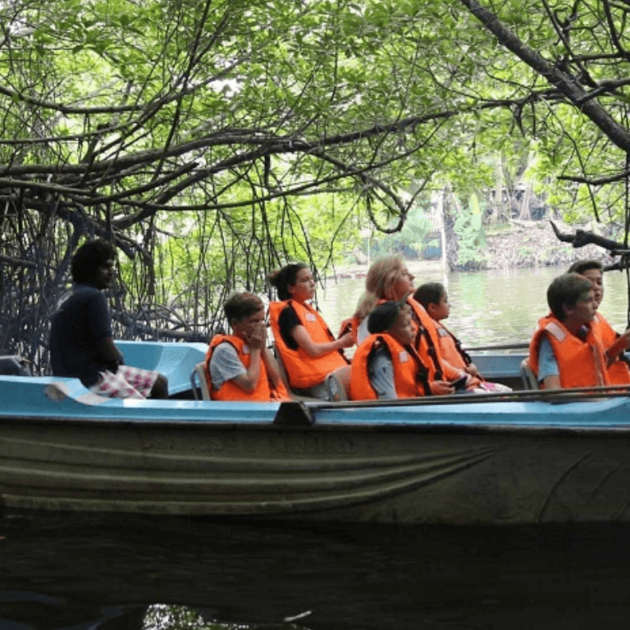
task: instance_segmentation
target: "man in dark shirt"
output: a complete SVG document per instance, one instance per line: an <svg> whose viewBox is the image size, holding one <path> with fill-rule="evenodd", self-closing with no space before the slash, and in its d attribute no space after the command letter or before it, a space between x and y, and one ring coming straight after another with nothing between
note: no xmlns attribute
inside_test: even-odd
<svg viewBox="0 0 630 630"><path fill-rule="evenodd" d="M114 271L115 254L112 245L101 239L87 242L78 249L72 259L71 270L74 283L72 289L59 300L56 311L52 318L50 341L51 362L54 375L76 377L92 391L105 396L143 398L168 398L168 380L159 373L124 365L123 355L114 344L108 305L102 291L110 286Z"/></svg>

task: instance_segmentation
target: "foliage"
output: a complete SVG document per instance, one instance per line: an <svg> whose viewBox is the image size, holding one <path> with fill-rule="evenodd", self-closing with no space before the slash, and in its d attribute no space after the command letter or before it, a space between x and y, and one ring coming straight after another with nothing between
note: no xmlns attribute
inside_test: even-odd
<svg viewBox="0 0 630 630"><path fill-rule="evenodd" d="M371 244L375 256L390 254L400 254L409 258L417 258L427 246L427 238L433 228L428 213L431 207L430 199L425 198L420 201L409 211L405 223L400 231L392 234L377 235Z"/></svg>
<svg viewBox="0 0 630 630"><path fill-rule="evenodd" d="M629 115L628 5L607 0L587 0L551 5L545 0L508 0L500 4L471 0L423 2L408 0L349 2L277 0L51 0L45 3L17 0L1 4L0 69L5 80L0 87L0 264L0 345L8 350L28 347L31 358L45 349L47 319L66 277L71 253L82 239L96 234L114 240L121 254L119 310L134 318L163 306L176 314L172 327L196 333L210 325L227 291L243 286L264 292L267 273L293 258L325 269L356 244L358 227L368 220L377 232L400 234L406 246L417 246L423 228L414 218L419 197L449 185L464 199L480 196L500 180L509 188L525 172L535 175L542 193L569 218L581 218L589 207L602 220L628 226ZM471 206L458 218L462 253L473 260L480 243Z"/></svg>

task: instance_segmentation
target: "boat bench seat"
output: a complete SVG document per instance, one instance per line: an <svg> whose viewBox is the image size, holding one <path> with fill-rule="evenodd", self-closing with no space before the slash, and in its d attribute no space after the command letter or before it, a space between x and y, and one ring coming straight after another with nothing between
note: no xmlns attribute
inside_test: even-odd
<svg viewBox="0 0 630 630"><path fill-rule="evenodd" d="M534 373L529 364L528 357L522 360L520 367L520 372L523 383L526 390L538 390L539 388L538 381Z"/></svg>
<svg viewBox="0 0 630 630"><path fill-rule="evenodd" d="M211 400L211 396L206 377L205 361L198 362L191 373L190 378L192 393L195 400Z"/></svg>
<svg viewBox="0 0 630 630"><path fill-rule="evenodd" d="M158 372L162 374L169 380L169 395L179 394L190 390L190 378L191 372L199 362L203 360L208 348L207 344L192 342L162 342L140 341L122 341L117 340L116 345L122 352L128 365Z"/></svg>

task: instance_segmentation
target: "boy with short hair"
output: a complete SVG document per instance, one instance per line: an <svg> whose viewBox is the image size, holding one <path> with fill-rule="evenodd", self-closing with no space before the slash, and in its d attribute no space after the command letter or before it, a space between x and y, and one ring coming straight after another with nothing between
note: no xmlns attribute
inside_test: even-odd
<svg viewBox="0 0 630 630"><path fill-rule="evenodd" d="M600 338L592 328L592 324L597 308L591 281L580 275L573 273L554 278L547 291L547 300L552 313L541 319L530 343L529 363L539 382L546 389L576 388L609 385L604 348Z"/></svg>
<svg viewBox="0 0 630 630"><path fill-rule="evenodd" d="M624 353L630 345L630 327L621 335L615 331L598 309L593 321L593 328L602 340L606 353L608 375L612 384L630 384L630 369ZM578 273L591 281L594 291L595 302L599 308L604 296L603 279L603 266L601 262L592 259L576 261L569 269L569 273Z"/></svg>
<svg viewBox="0 0 630 630"><path fill-rule="evenodd" d="M428 379L429 372L413 347L415 332L411 319L411 308L406 302L407 296L399 302L389 301L376 306L369 315L367 324L370 335L357 348L352 360L349 396L352 400L412 398L432 394Z"/></svg>
<svg viewBox="0 0 630 630"><path fill-rule="evenodd" d="M233 335L216 335L212 338L206 357L206 373L212 400L274 401L291 400L280 375L278 367L265 342L267 337L264 305L260 298L248 292L231 294L223 308Z"/></svg>

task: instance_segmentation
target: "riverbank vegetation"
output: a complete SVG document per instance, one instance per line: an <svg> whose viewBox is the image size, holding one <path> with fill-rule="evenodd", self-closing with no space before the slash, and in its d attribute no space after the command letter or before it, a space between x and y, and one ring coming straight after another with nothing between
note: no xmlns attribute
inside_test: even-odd
<svg viewBox="0 0 630 630"><path fill-rule="evenodd" d="M418 238L435 207L444 219L449 265L475 269L482 265L501 225L560 217L571 223L593 220L619 240L627 238L630 135L628 100L627 6L604 0L587 0L551 6L546 0L509 0L505 2L388 0L375 2L211 0L16 0L1 6L0 65L5 80L0 87L0 301L0 351L20 351L36 363L46 364L47 321L67 278L71 253L84 238L97 235L114 240L120 254L119 283L113 299L120 335L206 338L228 292L237 287L265 293L267 273L291 259L306 260L323 274L369 243L379 248L380 235L395 235L420 256L432 244Z"/></svg>

